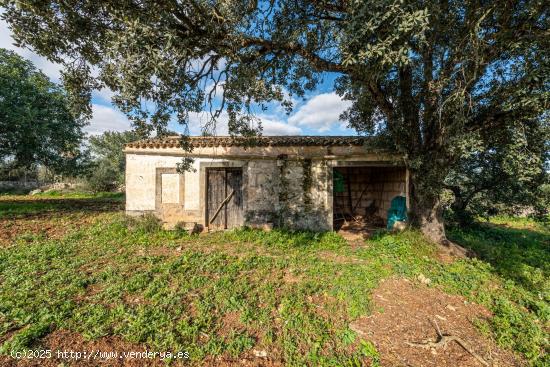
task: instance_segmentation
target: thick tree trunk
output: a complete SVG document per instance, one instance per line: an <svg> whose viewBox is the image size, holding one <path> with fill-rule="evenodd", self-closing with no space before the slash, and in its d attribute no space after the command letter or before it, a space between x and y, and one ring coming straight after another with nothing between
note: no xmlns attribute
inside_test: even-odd
<svg viewBox="0 0 550 367"><path fill-rule="evenodd" d="M443 186L443 181L445 174L443 167L438 167L430 160L426 159L418 162L422 162L413 168L409 166L410 180L409 194L410 196L410 205L409 212L410 222L412 226L418 228L431 240L438 243L445 243L446 239L442 210L440 204L440 196Z"/></svg>
<svg viewBox="0 0 550 367"><path fill-rule="evenodd" d="M463 198L460 192L453 191L454 195L454 200L451 206L451 210L453 211L455 219L459 225L464 226L472 225L473 219L466 210L468 205L468 201Z"/></svg>
<svg viewBox="0 0 550 367"><path fill-rule="evenodd" d="M413 189L411 193L410 202L411 206L410 211L410 218L412 226L419 228L426 237L437 243L444 243L447 241L442 213L439 198L433 197L432 192L428 195L423 195L423 193Z"/></svg>
<svg viewBox="0 0 550 367"><path fill-rule="evenodd" d="M431 170L411 171L410 204L411 207L409 212L411 225L420 229L425 236L432 241L441 245L442 250L454 256L462 257L469 256L468 251L462 247L449 241L446 237L443 215L443 211L441 207L440 195L443 185L442 170L438 171L436 166Z"/></svg>

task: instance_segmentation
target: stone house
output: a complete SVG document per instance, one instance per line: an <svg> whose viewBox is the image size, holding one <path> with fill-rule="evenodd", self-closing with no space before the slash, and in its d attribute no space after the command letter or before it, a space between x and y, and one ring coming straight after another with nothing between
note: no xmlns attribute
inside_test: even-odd
<svg viewBox="0 0 550 367"><path fill-rule="evenodd" d="M367 147L368 138L358 137L290 136L265 136L253 138L231 137L190 137L189 142L193 149L190 153L182 150L179 136L166 138L143 140L127 144L124 150L126 157L126 212L131 215L153 213L168 225L196 223L200 229L223 229L243 226L260 227L285 227L320 231L338 228L342 220L377 217L384 222L392 198L399 195L408 197L408 175L401 156ZM177 165L184 157L191 157L193 169L182 173L177 172Z"/></svg>

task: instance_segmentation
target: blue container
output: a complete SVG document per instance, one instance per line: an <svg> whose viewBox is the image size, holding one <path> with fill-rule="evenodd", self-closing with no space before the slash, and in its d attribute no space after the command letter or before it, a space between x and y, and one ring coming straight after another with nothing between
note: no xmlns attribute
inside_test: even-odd
<svg viewBox="0 0 550 367"><path fill-rule="evenodd" d="M407 221L407 215L406 198L403 196L397 196L392 199L390 208L387 215L387 229L390 230L392 229L395 222L400 221Z"/></svg>

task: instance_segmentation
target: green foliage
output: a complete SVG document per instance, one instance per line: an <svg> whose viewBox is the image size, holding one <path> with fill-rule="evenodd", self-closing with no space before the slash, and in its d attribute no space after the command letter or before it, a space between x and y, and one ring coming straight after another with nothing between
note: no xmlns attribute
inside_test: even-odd
<svg viewBox="0 0 550 367"><path fill-rule="evenodd" d="M337 249L346 247L347 243L342 237L332 232L326 232L292 231L276 229L268 232L254 230L245 228L241 230L228 232L224 234L224 238L229 241L254 242L270 247L272 246L281 249L302 249L305 251L311 250L328 249Z"/></svg>
<svg viewBox="0 0 550 367"><path fill-rule="evenodd" d="M477 252L480 258L458 260L448 265L437 261L437 248L415 231L392 234L380 231L362 247L352 248L337 234L275 230L268 232L246 229L191 236L181 231L163 231L153 217L129 218L117 213L102 213L93 224L79 226L57 241L23 232L7 247L0 248L0 315L0 335L6 336L2 348L3 353L39 344L43 336L55 329L69 329L92 339L112 335L154 350L187 350L193 363L199 364L206 358L238 358L252 349L265 348L272 359L283 361L286 365L355 366L379 363L380 357L373 344L348 328L351 321L370 312L370 296L381 280L390 276L401 276L414 280L421 273L433 280L430 285L486 306L495 316L478 325L501 345L519 352L534 366L545 366L548 332L545 328L550 318L548 291L548 226L528 219L497 218L491 225L451 230L452 239Z"/></svg>
<svg viewBox="0 0 550 367"><path fill-rule="evenodd" d="M454 228L451 233L453 237L457 242L466 244L471 249L482 259L492 264L495 269L500 275L517 283L534 292L538 292L545 301L550 302L550 253L544 245L550 235L550 228L540 225L534 227L537 231L527 228L523 229L510 228L502 225L484 224L471 229ZM505 223L516 223L515 219L508 218ZM529 224L534 222L525 220Z"/></svg>
<svg viewBox="0 0 550 367"><path fill-rule="evenodd" d="M69 111L67 96L63 89L49 80L41 71L37 70L31 62L22 58L11 51L0 49L0 164L10 169L22 168L27 169L40 165L45 166L57 173L70 173L75 174L82 170L87 157L80 152L80 147L84 134L82 130L84 124L83 120L74 117Z"/></svg>
<svg viewBox="0 0 550 367"><path fill-rule="evenodd" d="M140 131L164 134L168 123L174 117L188 128L190 112L211 111L211 117L204 127L205 134L211 133L223 109L229 114L229 133L249 136L259 132L260 127L253 113L269 102L278 101L290 112L293 95L303 96L330 73L338 75L335 88L342 97L352 102L352 107L341 117L360 133L383 137L388 146L404 154L414 187L411 203L413 223L439 227L426 233L443 233L440 221L439 196L450 168L464 154L465 142L478 133L498 133L515 124L528 124L547 115L549 101L548 10L543 0L511 1L501 6L495 2L463 1L431 1L357 0L341 2L327 1L207 1L122 3L118 1L103 2L79 0L26 3L2 0L6 10L3 16L13 30L17 42L34 47L37 52L65 65L64 82L73 97L73 106L87 110L92 89L106 86L115 92L114 101L135 123Z"/></svg>
<svg viewBox="0 0 550 367"><path fill-rule="evenodd" d="M452 191L454 199L450 207L461 225L472 223L475 217L489 217L500 213L517 214L520 210L531 209L540 217L545 215L550 207L550 194L544 190L550 179L549 171L550 153L549 149L550 131L547 121L541 119L522 124L513 124L507 129L473 137L466 145L465 152L446 179L446 187Z"/></svg>
<svg viewBox="0 0 550 367"><path fill-rule="evenodd" d="M116 192L117 193L109 192L99 192L93 193L82 191L72 191L68 192L56 190L49 190L44 192L34 195L35 197L40 198L47 198L72 199L124 199L124 193Z"/></svg>
<svg viewBox="0 0 550 367"><path fill-rule="evenodd" d="M362 341L361 344L361 352L362 352L364 356L369 357L371 360L371 366L374 367L379 367L380 365L380 356L374 345L370 342L366 341Z"/></svg>
<svg viewBox="0 0 550 367"><path fill-rule="evenodd" d="M93 157L93 162L87 178L87 183L90 189L96 192L105 191L112 191L124 185L125 175L125 156L123 150L126 143L138 140L141 136L137 133L132 131L120 132L114 132L108 131L99 136L93 136L89 138L90 146L90 151Z"/></svg>
<svg viewBox="0 0 550 367"><path fill-rule="evenodd" d="M494 224L479 225L465 230L454 228L451 232L451 238L476 252L482 261L475 262L473 267L466 263L453 265L448 273L464 273L469 270L476 275L474 279L468 281L462 276L448 286L464 294L475 294L474 300L487 305L495 315L488 322L499 344L521 351L534 365L544 366L549 360L544 351L547 346L548 335L544 328L550 320L550 254L548 250L548 242L550 231L547 225L524 218L500 218L494 219ZM487 271L498 276L500 285L498 293L490 291L490 284L494 284L495 278L487 275ZM482 284L476 286L477 281ZM464 284L459 284L465 280Z"/></svg>
<svg viewBox="0 0 550 367"><path fill-rule="evenodd" d="M32 189L19 187L15 187L13 188L4 188L0 190L0 196L3 195L24 195L28 194L31 190Z"/></svg>
<svg viewBox="0 0 550 367"><path fill-rule="evenodd" d="M95 192L108 191L112 191L118 188L117 181L120 177L120 172L116 171L112 168L106 165L99 164L95 167L91 173L89 173L86 179L86 183L89 189Z"/></svg>
<svg viewBox="0 0 550 367"><path fill-rule="evenodd" d="M393 272L409 278L415 278L420 274L427 275L435 285L448 292L460 294L470 300L488 307L494 315L484 327L488 328L500 345L520 352L535 366L544 366L547 362L545 351L547 347L548 334L544 327L550 320L550 307L548 275L548 228L529 220L530 229L514 230L515 220L507 220L506 224L513 227L474 227L467 230L451 229L450 234L452 240L479 253L480 259L471 259L459 260L447 265L442 264L434 259L435 248L415 232L407 232L395 235L387 235L382 233L372 241L364 256L377 259L381 262L392 267Z"/></svg>
<svg viewBox="0 0 550 367"><path fill-rule="evenodd" d="M138 231L145 233L153 233L158 232L162 228L160 220L156 216L152 214L147 214L139 218L126 217L126 225L133 230Z"/></svg>
<svg viewBox="0 0 550 367"><path fill-rule="evenodd" d="M124 200L124 193L101 192L97 193L83 192L78 192L62 193L58 191L52 191L39 194L32 197L28 200L23 200L20 198L29 198L25 196L13 195L0 195L0 218L9 217L21 217L47 213L47 212L58 213L69 211L79 212L83 210L82 208L90 207L93 209L99 203L119 202ZM109 209L108 205L105 210Z"/></svg>

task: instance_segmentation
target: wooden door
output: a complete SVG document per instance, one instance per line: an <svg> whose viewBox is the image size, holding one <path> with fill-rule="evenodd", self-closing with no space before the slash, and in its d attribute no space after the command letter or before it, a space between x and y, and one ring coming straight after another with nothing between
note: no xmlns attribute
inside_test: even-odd
<svg viewBox="0 0 550 367"><path fill-rule="evenodd" d="M243 205L242 182L242 169L230 169L226 171L226 184L227 182L226 190L227 196L232 192L234 193L226 206L226 228L230 228L241 227L243 224Z"/></svg>
<svg viewBox="0 0 550 367"><path fill-rule="evenodd" d="M207 226L211 229L224 229L242 226L243 222L243 205L242 182L242 170L231 168L212 168L207 170L207 214L206 212Z"/></svg>
<svg viewBox="0 0 550 367"><path fill-rule="evenodd" d="M225 174L225 170L221 169L208 169L207 172L207 216L206 214L207 221L206 225L211 229L225 229L224 214L224 210L218 213L215 218L212 218L216 212L226 196Z"/></svg>

